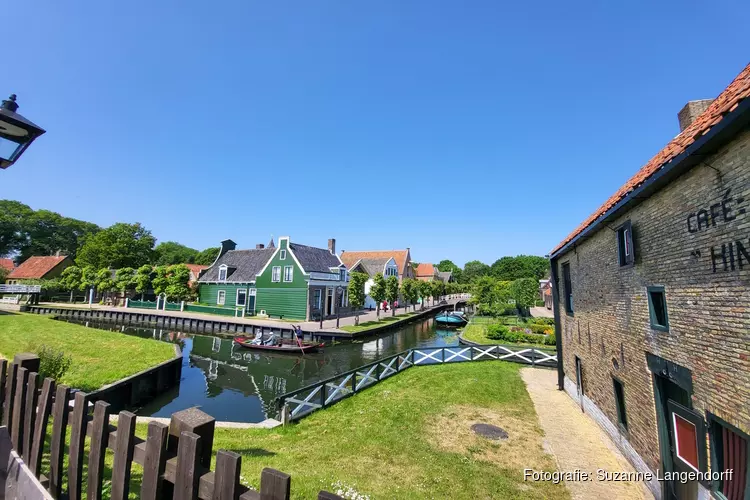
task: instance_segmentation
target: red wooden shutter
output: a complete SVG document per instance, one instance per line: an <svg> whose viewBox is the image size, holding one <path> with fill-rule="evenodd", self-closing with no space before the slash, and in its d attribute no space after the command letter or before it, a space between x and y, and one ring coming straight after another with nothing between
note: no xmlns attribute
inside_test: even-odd
<svg viewBox="0 0 750 500"><path fill-rule="evenodd" d="M732 470L731 479L724 480L722 486L722 494L729 500L743 500L746 486L745 482L747 473L747 441L726 427L722 427L723 435L723 455L724 471Z"/></svg>

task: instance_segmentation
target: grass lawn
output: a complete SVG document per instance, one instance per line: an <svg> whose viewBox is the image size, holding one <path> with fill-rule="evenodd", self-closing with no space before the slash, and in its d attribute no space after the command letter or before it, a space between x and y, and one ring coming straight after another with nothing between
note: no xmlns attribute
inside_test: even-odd
<svg viewBox="0 0 750 500"><path fill-rule="evenodd" d="M381 317L380 321L370 321L361 323L357 326L351 325L341 326L340 329L351 333L358 333L376 328L391 323L406 319L415 315L417 312L411 312L392 316L385 312L381 312Z"/></svg>
<svg viewBox="0 0 750 500"><path fill-rule="evenodd" d="M517 345L524 347L534 347L554 349L555 345L547 345L540 343L511 343L506 341L490 339L486 336L487 330L487 326L498 321L488 318L478 318L474 317L461 332L461 337L469 341L487 345L492 344ZM520 325L524 324L515 317L502 317L499 321L503 324L511 326Z"/></svg>
<svg viewBox="0 0 750 500"><path fill-rule="evenodd" d="M72 357L71 367L60 382L85 391L91 391L170 359L174 356L174 349L172 345L154 340L144 339L108 331L93 329L33 314L0 314L0 357L11 360L17 352L35 352L39 346L45 345Z"/></svg>

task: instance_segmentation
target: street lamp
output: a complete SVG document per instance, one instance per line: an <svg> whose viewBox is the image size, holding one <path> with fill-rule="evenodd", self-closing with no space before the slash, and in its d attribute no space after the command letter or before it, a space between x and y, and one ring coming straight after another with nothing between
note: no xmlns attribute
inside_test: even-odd
<svg viewBox="0 0 750 500"><path fill-rule="evenodd" d="M337 330L339 327L340 315L340 311L341 301L339 297L340 294L343 295L344 288L340 286L336 286L336 297L337 303L336 312L337 310L336 326Z"/></svg>
<svg viewBox="0 0 750 500"><path fill-rule="evenodd" d="M8 100L3 100L0 106L0 168L5 169L14 164L17 159L21 156L26 149L36 138L45 133L45 131L16 112L18 108L15 94L11 94Z"/></svg>

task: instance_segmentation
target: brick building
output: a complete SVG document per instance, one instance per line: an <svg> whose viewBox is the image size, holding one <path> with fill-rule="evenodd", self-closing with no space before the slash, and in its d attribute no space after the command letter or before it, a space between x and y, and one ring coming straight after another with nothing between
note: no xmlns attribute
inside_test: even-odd
<svg viewBox="0 0 750 500"><path fill-rule="evenodd" d="M558 343L560 389L566 390L611 436L639 472L660 474L647 483L657 498L674 499L711 498L750 499L749 437L750 433L750 97L750 64L715 100L690 103L679 114L681 133L551 252L552 288ZM671 471L716 473L732 468L733 475L684 482L656 479Z"/></svg>

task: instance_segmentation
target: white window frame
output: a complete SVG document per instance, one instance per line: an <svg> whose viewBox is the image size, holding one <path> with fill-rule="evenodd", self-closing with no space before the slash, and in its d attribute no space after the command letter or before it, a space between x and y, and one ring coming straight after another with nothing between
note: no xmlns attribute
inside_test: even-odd
<svg viewBox="0 0 750 500"><path fill-rule="evenodd" d="M293 282L294 277L293 273L294 269L294 266L284 266L284 268L283 281L288 283L289 282ZM289 270L289 276L287 280L287 277L287 270Z"/></svg>
<svg viewBox="0 0 750 500"><path fill-rule="evenodd" d="M226 291L224 290L218 290L217 295L217 305L225 305L226 301Z"/></svg>
<svg viewBox="0 0 750 500"><path fill-rule="evenodd" d="M285 249L281 249L279 253L279 260L286 260L286 256L287 252Z"/></svg>
<svg viewBox="0 0 750 500"><path fill-rule="evenodd" d="M239 307L245 307L247 304L247 289L243 288L238 288L236 291L236 296L235 305ZM239 303L239 298L240 292L244 292L244 300L242 304Z"/></svg>
<svg viewBox="0 0 750 500"><path fill-rule="evenodd" d="M322 293L322 289L318 288L314 290L314 298L313 300L315 304L317 310L321 310ZM316 299L317 296L317 301Z"/></svg>
<svg viewBox="0 0 750 500"><path fill-rule="evenodd" d="M272 269L272 282L275 283L281 282L281 266L273 266ZM277 274L278 271L278 276Z"/></svg>
<svg viewBox="0 0 750 500"><path fill-rule="evenodd" d="M218 281L222 281L225 282L227 278L228 270L228 266L224 265L220 265L219 270ZM223 279L222 276L222 271L224 274Z"/></svg>

